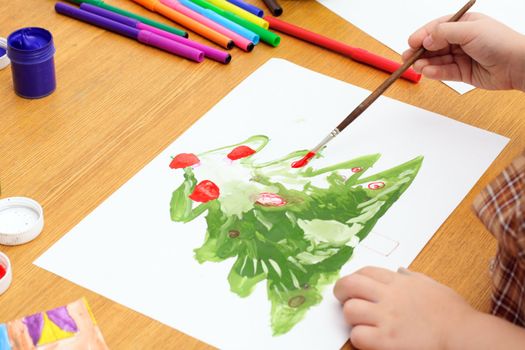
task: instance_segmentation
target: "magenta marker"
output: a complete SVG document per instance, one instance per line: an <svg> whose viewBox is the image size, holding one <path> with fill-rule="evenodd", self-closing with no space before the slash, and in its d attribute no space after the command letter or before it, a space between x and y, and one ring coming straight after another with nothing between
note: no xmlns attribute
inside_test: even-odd
<svg viewBox="0 0 525 350"><path fill-rule="evenodd" d="M200 50L182 44L145 30L140 30L107 18L89 12L79 8L62 3L56 3L55 8L56 12L85 22L114 32L133 39L145 44L162 49L166 51L185 58L201 63L204 59L204 53Z"/></svg>
<svg viewBox="0 0 525 350"><path fill-rule="evenodd" d="M177 35L168 32L143 23L139 21L101 8L87 3L81 3L80 8L91 13L95 14L140 30L145 30L166 38L180 43L196 49L202 51L206 57L225 64L231 62L231 55L228 53L205 45Z"/></svg>

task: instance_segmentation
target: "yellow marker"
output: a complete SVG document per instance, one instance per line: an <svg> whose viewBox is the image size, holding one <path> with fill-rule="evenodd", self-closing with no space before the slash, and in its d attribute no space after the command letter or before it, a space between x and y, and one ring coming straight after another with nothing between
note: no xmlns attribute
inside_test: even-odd
<svg viewBox="0 0 525 350"><path fill-rule="evenodd" d="M265 29L269 29L269 22L261 18L230 3L224 0L206 0L210 3L226 11L228 11L257 25Z"/></svg>

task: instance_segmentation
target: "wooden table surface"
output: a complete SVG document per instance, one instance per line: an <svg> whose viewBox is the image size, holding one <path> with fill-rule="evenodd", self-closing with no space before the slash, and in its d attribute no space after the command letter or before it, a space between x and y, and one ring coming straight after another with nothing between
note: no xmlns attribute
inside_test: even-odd
<svg viewBox="0 0 525 350"><path fill-rule="evenodd" d="M58 88L51 96L37 100L22 99L13 92L10 69L0 70L0 180L3 198L13 196L28 196L40 202L45 210L45 227L40 237L29 244L14 247L0 246L0 250L9 256L14 267L14 279L11 287L0 299L0 322L63 305L84 296L88 298L109 347L115 349L206 349L210 346L35 266L31 263L158 154L238 84L271 57L280 57L319 72L370 90L379 85L388 75L338 55L285 36L277 49L260 43L251 54L234 49L232 63L224 65L209 60L197 64L139 44L128 39L56 14L51 0L0 0L0 36L4 37L18 28L30 26L45 27L53 33L57 52L55 56ZM494 92L476 90L461 96L442 83L424 79L418 85L400 80L385 94L396 99L508 137L512 140L500 156L439 230L410 267L423 272L455 289L475 307L486 311L489 307L490 285L487 266L495 250L495 241L474 216L470 208L474 196L525 147L525 95L516 91ZM398 55L314 1L283 1L283 19L390 58L399 59ZM107 0L112 4L146 15L147 11L127 0ZM149 15L162 21L161 17Z"/></svg>

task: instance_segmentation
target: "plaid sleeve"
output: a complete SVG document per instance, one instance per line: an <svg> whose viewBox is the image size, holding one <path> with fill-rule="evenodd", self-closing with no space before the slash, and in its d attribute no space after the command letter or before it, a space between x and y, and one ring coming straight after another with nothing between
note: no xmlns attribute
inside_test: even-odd
<svg viewBox="0 0 525 350"><path fill-rule="evenodd" d="M525 198L525 153L514 160L476 199L474 203L474 209L480 219L497 239L498 243L498 249L492 265L492 313L517 325L525 327L525 224L524 220Z"/></svg>
<svg viewBox="0 0 525 350"><path fill-rule="evenodd" d="M520 260L525 264L525 223L524 219L525 201L525 152L519 156L494 180L490 183L487 187L475 200L473 206L476 213L479 218L498 241L500 250Z"/></svg>

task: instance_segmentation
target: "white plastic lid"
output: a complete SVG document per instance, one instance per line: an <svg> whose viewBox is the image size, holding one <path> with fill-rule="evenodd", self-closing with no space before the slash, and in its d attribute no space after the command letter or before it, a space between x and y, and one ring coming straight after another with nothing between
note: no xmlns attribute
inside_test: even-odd
<svg viewBox="0 0 525 350"><path fill-rule="evenodd" d="M7 40L4 38L0 37L0 70L5 68L6 67L10 64L10 61L7 55Z"/></svg>
<svg viewBox="0 0 525 350"><path fill-rule="evenodd" d="M26 243L37 237L42 231L44 224L43 210L39 203L29 198L21 197L13 197L0 200L0 244L7 245L18 245Z"/></svg>
<svg viewBox="0 0 525 350"><path fill-rule="evenodd" d="M1 252L0 253L0 264L5 270L5 275L2 277L0 277L0 295L4 293L7 290L11 283L12 279L12 271L11 264L9 259L6 255Z"/></svg>

